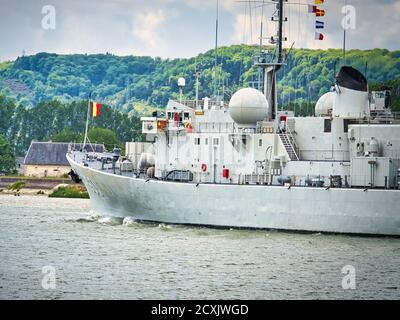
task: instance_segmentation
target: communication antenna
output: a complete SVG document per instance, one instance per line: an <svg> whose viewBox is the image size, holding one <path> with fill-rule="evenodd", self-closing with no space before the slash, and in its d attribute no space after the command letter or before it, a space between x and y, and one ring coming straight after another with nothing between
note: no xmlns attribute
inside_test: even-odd
<svg viewBox="0 0 400 320"><path fill-rule="evenodd" d="M219 0L217 0L216 5L216 17L215 44L215 57L214 76L214 96L217 97L217 80L218 82L217 75L218 56L218 32L219 14Z"/></svg>
<svg viewBox="0 0 400 320"><path fill-rule="evenodd" d="M346 65L346 28L347 27L343 26L343 57L344 65ZM344 4L346 8L347 5L347 0L344 0Z"/></svg>
<svg viewBox="0 0 400 320"><path fill-rule="evenodd" d="M259 42L260 50L260 54L262 53L263 47L263 28L264 12L264 8L265 0L262 1L261 9L261 13L260 32L260 44ZM261 90L262 88L261 83L261 79L262 75L261 68L258 68L258 90Z"/></svg>
<svg viewBox="0 0 400 320"><path fill-rule="evenodd" d="M199 79L201 74L200 71L197 70L197 64L196 62L195 71L195 75L194 73L196 80L196 99L195 97L196 101L195 103L196 105L196 110L198 109L199 97Z"/></svg>

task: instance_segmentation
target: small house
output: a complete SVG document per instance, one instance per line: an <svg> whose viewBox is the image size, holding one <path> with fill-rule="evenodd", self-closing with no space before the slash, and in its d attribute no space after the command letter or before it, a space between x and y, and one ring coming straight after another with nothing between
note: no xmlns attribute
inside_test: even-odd
<svg viewBox="0 0 400 320"><path fill-rule="evenodd" d="M67 175L71 169L66 157L66 155L69 149L69 143L39 142L32 142L24 159L23 172L25 176L36 177L63 177ZM98 152L100 153L104 151L104 146L99 144L94 145L90 144L91 145L86 145L85 150L90 151ZM80 149L84 146L81 144L73 144L72 146L74 150Z"/></svg>

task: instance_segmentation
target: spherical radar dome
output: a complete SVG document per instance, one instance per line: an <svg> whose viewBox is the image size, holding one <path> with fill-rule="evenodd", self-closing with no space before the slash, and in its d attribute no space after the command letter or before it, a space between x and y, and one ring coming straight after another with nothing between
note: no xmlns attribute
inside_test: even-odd
<svg viewBox="0 0 400 320"><path fill-rule="evenodd" d="M259 121L264 120L268 112L268 103L264 94L257 90L253 88L244 88L237 91L231 98L229 104L229 112L232 119L238 124L244 126L250 126L254 125Z"/></svg>
<svg viewBox="0 0 400 320"><path fill-rule="evenodd" d="M316 104L315 109L315 115L319 117L324 116L326 116L332 113L334 98L335 94L332 92L328 92L326 93L320 97Z"/></svg>

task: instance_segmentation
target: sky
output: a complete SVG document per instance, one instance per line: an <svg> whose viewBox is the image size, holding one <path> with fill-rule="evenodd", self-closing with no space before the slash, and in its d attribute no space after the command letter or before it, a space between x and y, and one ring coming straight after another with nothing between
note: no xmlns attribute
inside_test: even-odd
<svg viewBox="0 0 400 320"><path fill-rule="evenodd" d="M215 44L216 0L0 0L0 61L13 60L22 54L31 55L40 52L47 52L63 54L84 53L90 54L107 52L118 55L146 55L167 58L180 58L191 57L213 48ZM287 47L319 49L340 48L343 42L343 29L342 22L344 18L352 28L347 30L347 48L368 49L377 47L392 50L400 50L400 0L347 0L347 4L353 6L354 11L348 12L346 18L342 12L346 0L325 0L324 4L318 6L326 12L325 17L317 19L325 22L324 41L315 40L315 16L307 12L308 4L313 4L315 0L289 0L285 8L285 15L288 19L284 28ZM254 0L219 0L219 30L218 41L219 45L241 44L254 44L259 42L260 26L263 20L263 34L267 39L275 34L275 24L270 20L275 7L270 1ZM267 45L268 39L263 40Z"/></svg>

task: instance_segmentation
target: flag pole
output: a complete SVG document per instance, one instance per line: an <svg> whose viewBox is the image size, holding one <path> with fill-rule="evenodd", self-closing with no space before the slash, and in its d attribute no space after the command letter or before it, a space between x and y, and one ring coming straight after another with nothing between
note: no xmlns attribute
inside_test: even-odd
<svg viewBox="0 0 400 320"><path fill-rule="evenodd" d="M89 120L90 114L90 108L91 98L91 94L89 94L89 98L87 111L87 115L85 131L83 147L83 151L85 151L86 141L87 141L88 127Z"/></svg>

